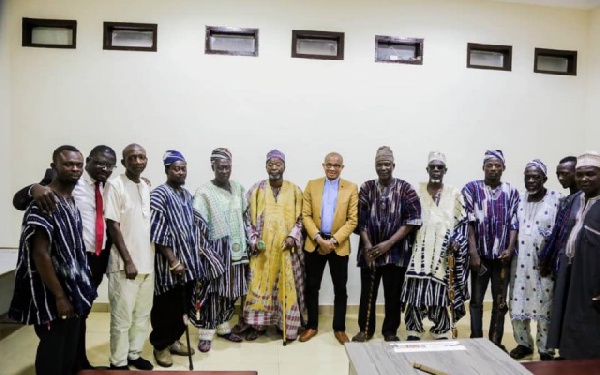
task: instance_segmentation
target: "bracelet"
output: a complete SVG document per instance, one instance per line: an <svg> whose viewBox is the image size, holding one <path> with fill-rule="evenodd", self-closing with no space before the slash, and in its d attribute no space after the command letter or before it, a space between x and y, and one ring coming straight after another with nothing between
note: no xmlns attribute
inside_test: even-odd
<svg viewBox="0 0 600 375"><path fill-rule="evenodd" d="M177 264L173 265L175 266L169 267L169 270L172 271L176 269L177 267L181 265L181 262L179 261L178 260Z"/></svg>

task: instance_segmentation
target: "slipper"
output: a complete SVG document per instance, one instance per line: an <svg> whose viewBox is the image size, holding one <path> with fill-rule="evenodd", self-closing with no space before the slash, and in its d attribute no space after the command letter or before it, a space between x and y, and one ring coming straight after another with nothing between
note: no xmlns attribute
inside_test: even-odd
<svg viewBox="0 0 600 375"><path fill-rule="evenodd" d="M220 337L232 342L237 343L239 343L243 341L243 340L241 337L234 333L230 332L231 333L223 334L218 334L218 337Z"/></svg>
<svg viewBox="0 0 600 375"><path fill-rule="evenodd" d="M259 337L265 334L266 334L266 330L258 330L254 328L246 332L245 339L247 341L254 341Z"/></svg>
<svg viewBox="0 0 600 375"><path fill-rule="evenodd" d="M200 340L198 344L198 350L201 352L205 353L211 350L211 341L205 340Z"/></svg>
<svg viewBox="0 0 600 375"><path fill-rule="evenodd" d="M237 323L231 330L231 332L238 335L246 331L251 328L253 327L243 322L240 323Z"/></svg>

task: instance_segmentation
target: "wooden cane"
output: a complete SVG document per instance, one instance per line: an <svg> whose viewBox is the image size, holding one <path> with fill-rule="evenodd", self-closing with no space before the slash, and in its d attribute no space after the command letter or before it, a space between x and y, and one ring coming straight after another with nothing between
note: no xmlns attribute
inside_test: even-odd
<svg viewBox="0 0 600 375"><path fill-rule="evenodd" d="M182 312L183 322L185 326L186 341L188 350L189 369L190 371L194 370L193 365L190 340L189 331L189 320L187 312L188 306L186 302L187 298L185 284L184 280L183 275L179 275L179 281L181 286L182 292Z"/></svg>
<svg viewBox="0 0 600 375"><path fill-rule="evenodd" d="M453 339L456 339L458 337L458 333L455 322L455 318L454 301L455 297L454 282L454 270L455 266L454 247L452 244L448 244L447 255L447 266L449 271L448 278L448 286L449 306L451 322L451 334Z"/></svg>
<svg viewBox="0 0 600 375"><path fill-rule="evenodd" d="M286 253L285 244L282 253L281 275L282 279L282 324L283 346L286 346L287 342L286 314L286 266L285 257Z"/></svg>
<svg viewBox="0 0 600 375"><path fill-rule="evenodd" d="M506 301L504 297L504 287L506 276L506 268L508 268L501 263L500 280L500 290L497 296L497 310L495 319L494 332L494 340L496 345L501 346L501 336L499 331L500 324L503 316L506 310Z"/></svg>

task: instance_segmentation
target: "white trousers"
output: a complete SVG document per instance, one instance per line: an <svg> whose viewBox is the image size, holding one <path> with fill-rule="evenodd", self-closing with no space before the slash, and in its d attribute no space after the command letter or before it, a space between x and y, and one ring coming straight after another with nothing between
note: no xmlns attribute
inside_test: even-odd
<svg viewBox="0 0 600 375"><path fill-rule="evenodd" d="M154 274L138 274L134 280L126 280L125 271L108 273L108 295L111 308L110 335L110 363L115 366L126 366L128 359L134 360L140 357L144 343L148 337L150 316L153 301L154 285Z"/></svg>

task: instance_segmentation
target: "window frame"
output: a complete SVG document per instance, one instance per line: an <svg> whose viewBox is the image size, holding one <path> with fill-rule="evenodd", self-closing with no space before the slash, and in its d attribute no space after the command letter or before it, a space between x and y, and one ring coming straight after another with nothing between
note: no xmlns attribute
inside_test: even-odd
<svg viewBox="0 0 600 375"><path fill-rule="evenodd" d="M103 50L130 51L153 52L157 52L157 43L158 25L154 23L144 23L122 22L105 21L103 24ZM112 33L115 29L119 30L142 31L152 31L152 46L148 47L130 46L116 46L112 44Z"/></svg>
<svg viewBox="0 0 600 375"><path fill-rule="evenodd" d="M512 71L512 46L508 45L495 45L487 44L471 43L467 43L467 60L466 64L467 68L476 69L494 70L501 71ZM502 53L504 56L504 63L502 67L487 66L483 65L471 64L471 55L472 51L478 51L493 52Z"/></svg>
<svg viewBox="0 0 600 375"><path fill-rule="evenodd" d="M47 19L23 17L22 20L22 46L25 47L58 48L65 49L76 49L77 33L77 20ZM41 44L32 42L32 37L33 29L37 27L43 27L61 29L67 29L72 30L72 35L73 39L72 44L65 45L59 44Z"/></svg>
<svg viewBox="0 0 600 375"><path fill-rule="evenodd" d="M534 51L534 73L544 74L559 75L566 75L577 76L577 65L578 51L541 48L536 47ZM566 58L568 62L568 67L566 72L561 72L544 70L538 68L538 60L540 56L549 57L562 58Z"/></svg>
<svg viewBox="0 0 600 375"><path fill-rule="evenodd" d="M241 28L235 27L213 26L206 26L205 43L205 54L216 55L243 56L258 57L259 49L259 28ZM229 51L215 50L211 48L210 38L214 34L248 36L254 36L255 42L255 48L254 52L236 51Z"/></svg>
<svg viewBox="0 0 600 375"><path fill-rule="evenodd" d="M343 32L324 31L314 30L292 30L291 58L315 59L322 60L344 60L345 40L345 33ZM335 41L337 44L337 54L334 56L329 55L307 54L299 53L297 50L297 45L298 39L314 39L330 41Z"/></svg>
<svg viewBox="0 0 600 375"><path fill-rule="evenodd" d="M389 63L393 63L417 65L423 65L424 43L424 38L402 37L393 37L389 36L375 35L375 62ZM390 46L396 45L415 46L415 55L418 57L414 59L409 59L387 60L378 58L378 51L381 44L386 44Z"/></svg>

